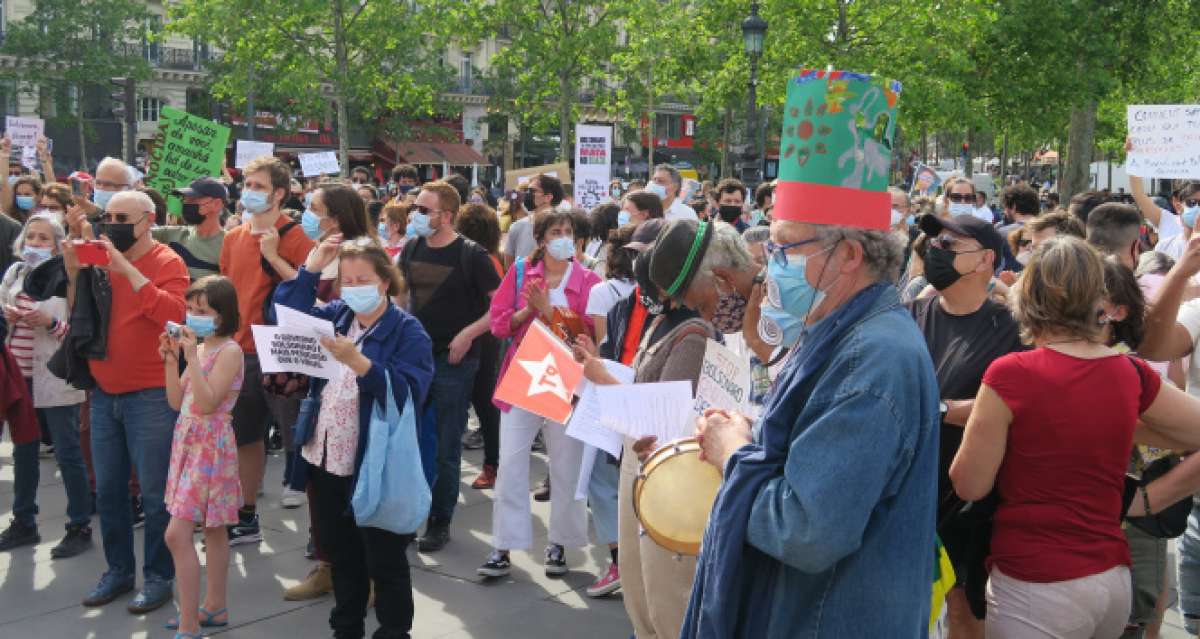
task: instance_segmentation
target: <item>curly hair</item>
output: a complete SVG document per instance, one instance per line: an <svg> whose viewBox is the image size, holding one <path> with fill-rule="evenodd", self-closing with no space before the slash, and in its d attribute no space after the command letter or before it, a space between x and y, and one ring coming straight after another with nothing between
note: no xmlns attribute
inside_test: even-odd
<svg viewBox="0 0 1200 639"><path fill-rule="evenodd" d="M480 245L491 255L499 254L500 231L498 218L494 210L486 204L478 203L471 203L462 207L455 223L456 231Z"/></svg>
<svg viewBox="0 0 1200 639"><path fill-rule="evenodd" d="M894 282L898 280L904 259L904 248L903 241L890 231L870 230L828 225L813 225L823 246L829 247L843 240L854 241L863 247L864 261L871 272L878 281Z"/></svg>

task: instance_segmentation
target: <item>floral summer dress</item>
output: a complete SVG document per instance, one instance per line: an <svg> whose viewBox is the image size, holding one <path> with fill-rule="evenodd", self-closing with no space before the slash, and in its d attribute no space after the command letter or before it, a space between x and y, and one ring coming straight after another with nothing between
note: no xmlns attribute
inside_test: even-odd
<svg viewBox="0 0 1200 639"><path fill-rule="evenodd" d="M193 413L190 377L185 376L182 382L183 395L180 415L175 427L165 497L168 512L175 517L199 523L208 528L238 523L237 512L242 503L237 460L237 449L231 423L231 413L243 382L243 369L238 371L232 386L216 411L205 416ZM205 373L210 373L219 353L226 348L241 348L231 340L205 358L202 364Z"/></svg>

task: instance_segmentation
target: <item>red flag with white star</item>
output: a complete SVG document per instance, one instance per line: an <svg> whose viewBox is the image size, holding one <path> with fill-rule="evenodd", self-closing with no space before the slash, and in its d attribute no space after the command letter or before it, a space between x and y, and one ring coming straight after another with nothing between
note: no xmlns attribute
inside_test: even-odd
<svg viewBox="0 0 1200 639"><path fill-rule="evenodd" d="M494 398L560 423L565 423L572 410L571 402L576 388L583 378L582 366L574 360L569 348L540 321L535 320L521 341L503 377L497 385Z"/></svg>

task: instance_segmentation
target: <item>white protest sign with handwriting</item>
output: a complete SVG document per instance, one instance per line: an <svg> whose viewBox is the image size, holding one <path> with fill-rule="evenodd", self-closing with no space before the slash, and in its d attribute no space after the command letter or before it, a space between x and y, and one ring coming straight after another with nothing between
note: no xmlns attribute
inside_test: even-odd
<svg viewBox="0 0 1200 639"><path fill-rule="evenodd" d="M300 373L325 379L332 379L339 370L340 365L325 348L321 346L318 335L312 329L296 327L252 325L251 327L262 371L267 373L280 372Z"/></svg>
<svg viewBox="0 0 1200 639"><path fill-rule="evenodd" d="M301 168L302 172L305 177L315 177L320 175L335 174L340 174L340 167L336 153L332 151L325 152L301 154L298 157L301 164Z"/></svg>
<svg viewBox="0 0 1200 639"><path fill-rule="evenodd" d="M1127 105L1127 128L1131 149L1127 155L1125 168L1128 174L1148 178L1200 178L1200 105Z"/></svg>
<svg viewBox="0 0 1200 639"><path fill-rule="evenodd" d="M260 142L244 140L237 140L236 147L235 168L242 169L251 161L259 157L268 156L272 156L274 151L274 143L268 142Z"/></svg>
<svg viewBox="0 0 1200 639"><path fill-rule="evenodd" d="M744 412L751 385L751 370L748 358L740 355L714 340L709 339L707 345L697 385L694 409L698 415L708 408L714 408Z"/></svg>
<svg viewBox="0 0 1200 639"><path fill-rule="evenodd" d="M10 138L13 147L35 147L38 137L44 134L44 120L37 118L6 116L5 121L5 134Z"/></svg>

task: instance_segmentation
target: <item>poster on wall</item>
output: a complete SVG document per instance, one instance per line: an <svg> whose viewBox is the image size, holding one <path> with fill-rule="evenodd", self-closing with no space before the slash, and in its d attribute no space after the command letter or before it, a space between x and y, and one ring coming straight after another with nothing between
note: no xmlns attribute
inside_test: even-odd
<svg viewBox="0 0 1200 639"><path fill-rule="evenodd" d="M612 126L581 125L576 126L575 175L575 185L574 194L576 206L588 210L609 198L609 185L611 178L611 166Z"/></svg>

